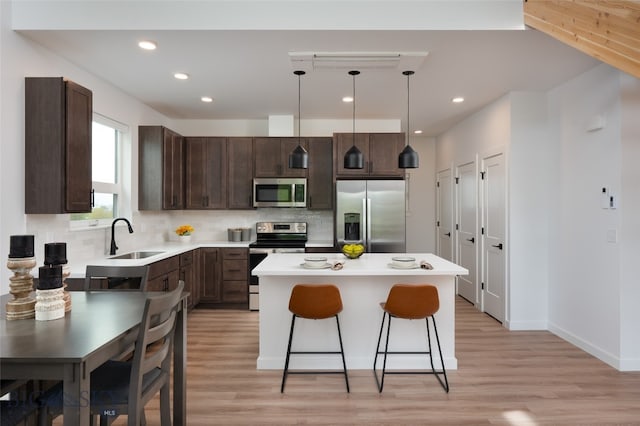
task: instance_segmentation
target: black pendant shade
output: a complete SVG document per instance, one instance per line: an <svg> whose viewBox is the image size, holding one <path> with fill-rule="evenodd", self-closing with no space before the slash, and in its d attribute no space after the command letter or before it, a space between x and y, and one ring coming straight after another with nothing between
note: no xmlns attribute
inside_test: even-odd
<svg viewBox="0 0 640 426"><path fill-rule="evenodd" d="M308 169L308 154L306 150L299 144L291 153L289 156L289 168L300 169Z"/></svg>
<svg viewBox="0 0 640 426"><path fill-rule="evenodd" d="M410 145L406 145L402 152L400 154L398 160L398 168L419 168L419 157L416 151L414 151Z"/></svg>
<svg viewBox="0 0 640 426"><path fill-rule="evenodd" d="M409 82L410 76L414 74L414 71L404 71L402 74L407 76L407 119L406 140L406 144L403 150L399 155L398 160L398 167L403 169L410 168L419 168L419 157L417 152L412 149L409 143L410 128L409 99Z"/></svg>
<svg viewBox="0 0 640 426"><path fill-rule="evenodd" d="M344 169L363 169L364 165L364 160L362 152L354 145L346 152L344 159Z"/></svg>
<svg viewBox="0 0 640 426"><path fill-rule="evenodd" d="M293 150L289 156L289 163L288 161L289 168L298 169L308 169L308 154L304 147L300 143L300 92L301 94L300 85L300 77L305 74L305 71L297 70L293 73L298 76L298 143L297 147Z"/></svg>
<svg viewBox="0 0 640 426"><path fill-rule="evenodd" d="M355 146L355 76L361 73L358 71L354 70L348 72L353 78L353 127L352 131L353 141L352 147L345 153L344 160L344 169L364 169L364 160L362 152Z"/></svg>

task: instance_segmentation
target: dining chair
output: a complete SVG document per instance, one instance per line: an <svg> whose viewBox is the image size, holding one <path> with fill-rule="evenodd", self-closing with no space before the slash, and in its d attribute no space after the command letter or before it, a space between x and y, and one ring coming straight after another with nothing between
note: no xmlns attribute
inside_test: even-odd
<svg viewBox="0 0 640 426"><path fill-rule="evenodd" d="M0 402L0 425L5 426L27 425L30 417L34 417L38 407L37 403L32 398L33 394L27 391L28 382L24 380L8 380L4 379L0 381L0 394L3 398Z"/></svg>
<svg viewBox="0 0 640 426"><path fill-rule="evenodd" d="M108 425L120 415L128 415L127 424L133 426L144 424L144 406L160 391L160 403L161 425L166 426L171 424L170 401L170 377L173 340L177 314L181 302L184 282L180 281L176 289L171 292L148 294L137 338L132 362L108 361L90 374L90 412L92 417L96 415L100 416L100 425ZM41 407L39 421L40 426L51 425L53 416L61 414L64 402L63 386L59 384L40 397Z"/></svg>
<svg viewBox="0 0 640 426"><path fill-rule="evenodd" d="M86 268L84 286L84 291L107 290L146 291L148 272L148 266L109 266L87 265ZM101 283L97 287L95 283Z"/></svg>

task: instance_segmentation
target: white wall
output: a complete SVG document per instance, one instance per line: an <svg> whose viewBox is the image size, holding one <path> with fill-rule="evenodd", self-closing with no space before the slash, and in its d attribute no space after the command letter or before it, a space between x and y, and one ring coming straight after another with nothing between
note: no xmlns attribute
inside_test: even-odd
<svg viewBox="0 0 640 426"><path fill-rule="evenodd" d="M549 269L549 329L612 365L617 365L620 351L620 304L621 292L620 269L620 244L606 241L608 232L620 232L620 210L603 209L601 205L602 187L620 195L621 159L619 73L608 66L602 65L549 92L549 116L558 164L555 184L550 189L553 195L550 223ZM586 129L593 117L600 115L606 118L605 128L591 132Z"/></svg>
<svg viewBox="0 0 640 426"><path fill-rule="evenodd" d="M411 146L419 155L419 169L407 169L407 184L408 190L407 194L406 239L406 252L422 252L435 253L436 236L435 223L436 212L435 203L435 185L436 143L434 138L420 137L411 137Z"/></svg>
<svg viewBox="0 0 640 426"><path fill-rule="evenodd" d="M548 224L551 192L554 186L552 177L556 162L552 149L554 142L548 135L546 94L542 93L528 93L516 92L510 94L511 104L511 132L509 145L508 200L509 230L508 269L510 286L507 292L509 305L507 326L511 330L534 330L547 328L548 302L548 264L546 255L536 255L546 253L549 242Z"/></svg>
<svg viewBox="0 0 640 426"><path fill-rule="evenodd" d="M640 288L638 277L638 261L640 257L640 191L638 187L640 180L640 168L638 164L640 157L640 126L637 121L640 116L640 80L620 72L621 100L621 161L622 169L620 199L620 249L621 311L620 315L621 325L621 357L620 366L622 370L640 370L639 362L640 356L640 338L638 338L638 324L640 324Z"/></svg>

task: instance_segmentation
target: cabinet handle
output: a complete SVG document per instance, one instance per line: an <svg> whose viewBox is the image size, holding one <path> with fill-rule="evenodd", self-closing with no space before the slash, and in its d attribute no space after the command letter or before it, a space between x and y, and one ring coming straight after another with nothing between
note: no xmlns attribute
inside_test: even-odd
<svg viewBox="0 0 640 426"><path fill-rule="evenodd" d="M94 208L95 206L95 189L91 189L90 194L90 204L91 208Z"/></svg>

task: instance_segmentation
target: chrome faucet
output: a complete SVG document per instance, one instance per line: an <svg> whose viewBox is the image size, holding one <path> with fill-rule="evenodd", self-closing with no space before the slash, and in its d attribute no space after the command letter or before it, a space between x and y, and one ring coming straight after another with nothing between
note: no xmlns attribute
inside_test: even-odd
<svg viewBox="0 0 640 426"><path fill-rule="evenodd" d="M110 251L110 255L115 255L118 248L115 242L114 234L115 230L115 226L116 222L121 221L125 221L128 227L129 233L133 233L134 232L132 227L130 223L126 218L121 217L113 220L111 227L111 238Z"/></svg>

